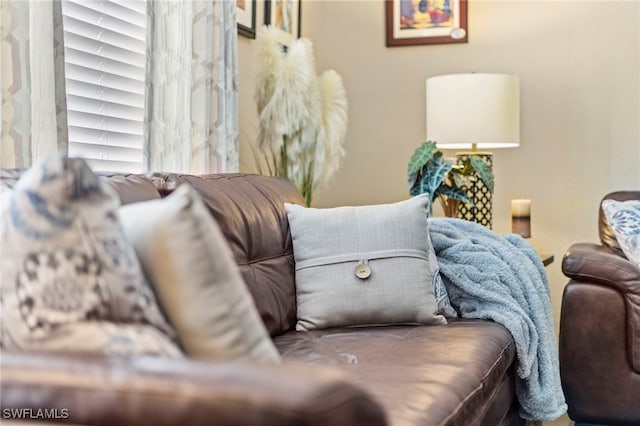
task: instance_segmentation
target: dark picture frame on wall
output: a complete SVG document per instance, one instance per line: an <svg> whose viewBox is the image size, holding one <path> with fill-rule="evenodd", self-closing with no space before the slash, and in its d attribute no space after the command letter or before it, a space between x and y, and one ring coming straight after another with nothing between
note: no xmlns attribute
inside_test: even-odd
<svg viewBox="0 0 640 426"><path fill-rule="evenodd" d="M265 0L265 25L273 26L279 30L279 42L287 46L301 35L301 0Z"/></svg>
<svg viewBox="0 0 640 426"><path fill-rule="evenodd" d="M414 45L452 43L468 43L468 0L384 0L386 16L386 43L387 47Z"/></svg>
<svg viewBox="0 0 640 426"><path fill-rule="evenodd" d="M256 35L256 0L236 0L236 13L238 30L238 34L242 35L249 38L255 39Z"/></svg>

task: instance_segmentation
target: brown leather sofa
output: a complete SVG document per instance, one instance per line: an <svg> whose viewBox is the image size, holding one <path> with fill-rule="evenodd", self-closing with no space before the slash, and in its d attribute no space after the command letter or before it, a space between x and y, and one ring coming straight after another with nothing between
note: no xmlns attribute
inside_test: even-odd
<svg viewBox="0 0 640 426"><path fill-rule="evenodd" d="M263 320L284 360L283 365L270 367L229 362L176 361L153 358L118 359L70 354L3 353L1 358L1 409L19 408L67 410L68 421L79 424L110 425L146 424L163 425L211 424L222 425L480 425L493 426L526 424L518 415L515 394L515 348L511 335L504 327L492 322L476 320L457 320L443 326L405 326L346 328L295 332L296 304L292 244L283 204L287 202L304 203L299 193L287 180L254 175L228 174L199 176L168 174L111 176L104 179L118 191L123 204L164 197L182 183L189 183L200 193L226 237Z"/></svg>
<svg viewBox="0 0 640 426"><path fill-rule="evenodd" d="M640 268L625 257L601 209L599 213L599 232L601 244L581 243L571 246L563 258L562 271L570 280L564 291L561 312L559 347L561 378L570 418L577 422L613 425L640 425ZM640 199L640 191L622 191L609 194L604 199L626 200Z"/></svg>

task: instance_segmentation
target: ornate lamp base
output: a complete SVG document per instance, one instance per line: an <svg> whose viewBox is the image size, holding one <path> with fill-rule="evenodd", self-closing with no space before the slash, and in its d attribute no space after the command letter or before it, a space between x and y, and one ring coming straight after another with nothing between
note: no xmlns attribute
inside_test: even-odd
<svg viewBox="0 0 640 426"><path fill-rule="evenodd" d="M476 176L471 183L463 188L467 194L474 202L474 207L463 203L459 206L458 213L458 218L475 222L485 226L490 229L492 228L492 194L488 187ZM464 152L456 154L457 163L461 164L472 155L479 156L485 160L490 167L492 167L492 154L487 152Z"/></svg>

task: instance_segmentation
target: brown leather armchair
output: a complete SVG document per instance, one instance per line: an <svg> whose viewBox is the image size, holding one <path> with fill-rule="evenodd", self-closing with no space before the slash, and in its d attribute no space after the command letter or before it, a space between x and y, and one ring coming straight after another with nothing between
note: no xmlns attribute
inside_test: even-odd
<svg viewBox="0 0 640 426"><path fill-rule="evenodd" d="M563 258L562 271L570 280L564 290L561 312L559 345L560 365L562 384L569 408L569 415L575 422L614 425L640 425L640 268L625 257L601 209L599 215L599 232L601 244L581 243L572 245ZM640 198L640 191L621 191L609 194L603 199L627 200Z"/></svg>

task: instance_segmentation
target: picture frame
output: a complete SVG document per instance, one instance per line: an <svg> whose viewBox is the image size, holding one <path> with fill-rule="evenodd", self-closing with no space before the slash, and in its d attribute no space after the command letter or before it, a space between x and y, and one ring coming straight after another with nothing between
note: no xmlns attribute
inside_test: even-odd
<svg viewBox="0 0 640 426"><path fill-rule="evenodd" d="M279 42L288 47L295 39L300 38L301 32L301 0L265 0L265 25L269 25L278 28L279 32Z"/></svg>
<svg viewBox="0 0 640 426"><path fill-rule="evenodd" d="M386 47L431 44L458 43L468 43L468 0L384 0L386 16Z"/></svg>
<svg viewBox="0 0 640 426"><path fill-rule="evenodd" d="M236 0L236 11L238 34L239 34L252 39L256 39L256 0Z"/></svg>

